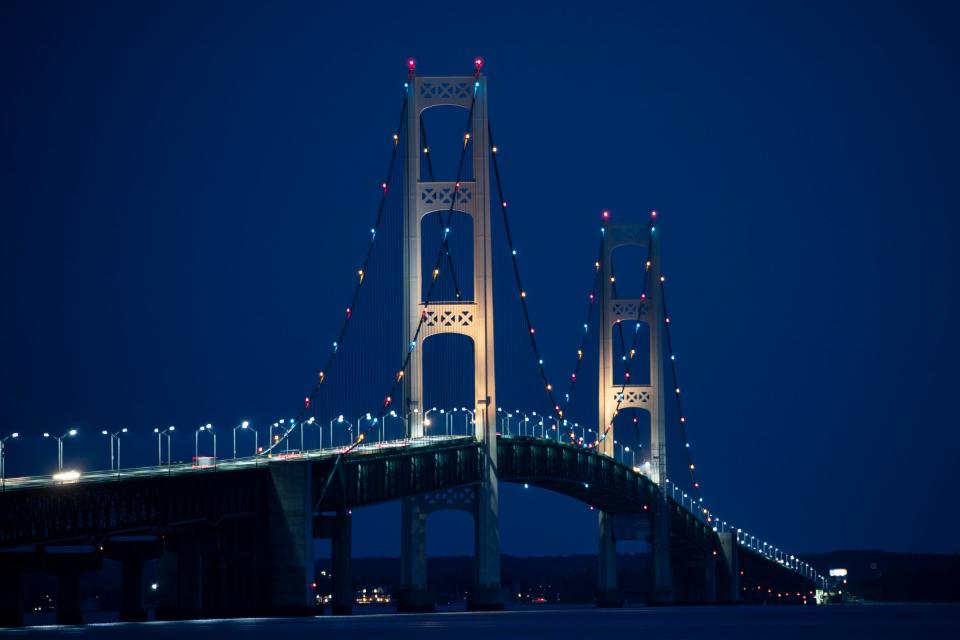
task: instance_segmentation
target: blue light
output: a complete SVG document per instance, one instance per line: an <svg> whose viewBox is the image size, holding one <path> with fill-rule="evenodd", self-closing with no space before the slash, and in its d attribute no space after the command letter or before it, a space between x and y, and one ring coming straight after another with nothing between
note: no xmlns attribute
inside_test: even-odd
<svg viewBox="0 0 960 640"><path fill-rule="evenodd" d="M517 253L516 249L513 249L512 251L512 255L515 256L517 255Z"/></svg>

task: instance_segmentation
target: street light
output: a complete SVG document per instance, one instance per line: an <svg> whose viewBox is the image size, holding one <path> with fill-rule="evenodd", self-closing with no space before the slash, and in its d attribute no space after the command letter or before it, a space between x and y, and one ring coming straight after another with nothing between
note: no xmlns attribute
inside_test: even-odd
<svg viewBox="0 0 960 640"><path fill-rule="evenodd" d="M462 406L461 408L462 411L469 415L469 419L465 416L465 435L470 435L469 424L475 424L475 411Z"/></svg>
<svg viewBox="0 0 960 640"><path fill-rule="evenodd" d="M523 433L525 436L529 427L529 416L524 412L519 410L515 410L514 413L518 414L523 416L524 420L523 421ZM531 435L535 436L535 430Z"/></svg>
<svg viewBox="0 0 960 640"><path fill-rule="evenodd" d="M43 437L48 438L52 437L53 439L57 441L58 449L58 471L62 471L63 467L63 439L77 435L77 429L71 429L60 436L52 436L47 432L43 432Z"/></svg>
<svg viewBox="0 0 960 640"><path fill-rule="evenodd" d="M405 417L398 415L395 410L391 410L388 415L401 421L403 425L403 437L406 438L407 426L407 421ZM386 415L383 421L386 422Z"/></svg>
<svg viewBox="0 0 960 640"><path fill-rule="evenodd" d="M213 457L215 461L217 457L217 435L213 430L213 425L209 423L200 426L193 433L193 461L195 465L200 455L200 431L208 431L213 437Z"/></svg>
<svg viewBox="0 0 960 640"><path fill-rule="evenodd" d="M249 421L244 420L243 422L233 428L233 459L236 459L237 455L236 435L237 429L244 429L244 430L249 428ZM256 439L256 434L255 436L255 455L256 453L257 444ZM255 429L254 431L255 435L256 433Z"/></svg>
<svg viewBox="0 0 960 640"><path fill-rule="evenodd" d="M170 426L167 428L162 430L158 428L154 428L153 432L157 434L158 458L158 462L157 466L162 466L162 455L161 436L166 436L168 448L167 465L170 466L171 450L171 436L173 431L175 431L175 426Z"/></svg>
<svg viewBox="0 0 960 640"><path fill-rule="evenodd" d="M432 425L432 421L430 418L430 414L437 411L437 407L432 407L424 412L423 427L429 427ZM424 435L426 435L426 429L424 429Z"/></svg>
<svg viewBox="0 0 960 640"><path fill-rule="evenodd" d="M341 413L337 418L331 420L329 426L329 432L330 446L333 447L334 446L333 431L333 425L335 421L337 424L341 424L345 423L348 424L350 429L352 430L352 425L349 421L344 419L344 417Z"/></svg>
<svg viewBox="0 0 960 640"><path fill-rule="evenodd" d="M18 432L14 432L9 435L0 439L0 487L3 487L0 490L5 491L5 469L6 441L10 439L15 439L19 437Z"/></svg>
<svg viewBox="0 0 960 640"><path fill-rule="evenodd" d="M377 420L373 418L369 412L364 415L358 418L357 423L358 437L362 431L362 424L363 420L367 420L370 424L368 429L373 427L376 424Z"/></svg>
<svg viewBox="0 0 960 640"><path fill-rule="evenodd" d="M107 430L101 430L102 435L109 436L110 442L110 449L111 471L116 466L116 470L119 471L120 467L120 434L129 432L127 428L122 428L121 430L112 433ZM116 465L114 464L114 441L116 441Z"/></svg>

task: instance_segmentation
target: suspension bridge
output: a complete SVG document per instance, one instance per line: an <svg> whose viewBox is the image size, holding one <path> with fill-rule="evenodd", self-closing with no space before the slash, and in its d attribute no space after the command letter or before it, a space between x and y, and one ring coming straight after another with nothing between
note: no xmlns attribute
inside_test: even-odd
<svg viewBox="0 0 960 640"><path fill-rule="evenodd" d="M144 620L144 562L157 558L164 588L157 616L165 619L315 613L314 540L331 540L334 614L349 614L355 599L351 579L352 509L400 500L401 586L396 598L399 611L433 610L426 574L426 522L432 512L465 509L474 518L474 580L465 604L472 610L500 609L505 604L500 574L499 482L514 482L568 495L599 513L597 606L623 605L616 569L618 540L645 540L650 544L652 603L812 601L824 578L806 562L720 518L703 498L687 434L661 265L660 228L656 212L640 223L613 223L605 211L596 256L572 370L562 389L547 373L510 223L499 156L488 111L487 80L478 57L472 76L419 77L411 60L379 202L337 335L296 415L271 423L263 442L247 421L232 428L232 456L216 455L217 432L210 424L194 429L194 459L179 463L170 455L176 427L156 428L157 465L120 468L120 432L110 433L111 470L79 473L63 470L61 437L58 475L4 478L0 509L0 625L21 625L21 575L41 570L58 576L58 622L81 623L80 576L100 569L104 558L123 563L122 620ZM428 113L448 106L467 116L454 141L456 171L439 180L427 131ZM503 258L508 288L498 290L511 306L494 330L494 263ZM495 336L510 348L499 353L506 390L498 396ZM635 262L613 264L624 248L639 252ZM244 449L250 431L255 435L251 455L238 455L237 434ZM214 444L212 456L200 456L201 441ZM427 347L452 337L442 352ZM597 395L581 389L595 382Z"/></svg>

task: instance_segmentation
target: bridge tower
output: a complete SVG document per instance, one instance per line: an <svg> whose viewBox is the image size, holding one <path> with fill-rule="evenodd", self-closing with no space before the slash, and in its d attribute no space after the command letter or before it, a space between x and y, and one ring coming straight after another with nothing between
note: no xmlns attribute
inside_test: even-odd
<svg viewBox="0 0 960 640"><path fill-rule="evenodd" d="M659 231L653 219L649 224L611 224L606 227L601 259L599 354L599 427L602 432L608 424L612 427L600 444L601 455L613 456L615 431L612 425L617 411L632 408L646 410L650 416L651 478L661 488L660 499L654 512L651 534L654 578L654 599L659 602L672 600L672 578L670 562L669 512L665 492L667 470L663 363L663 305L659 279L661 273ZM632 319L647 324L649 331L649 385L627 384L614 380L613 363L615 325ZM614 298L613 294L611 260L616 248L629 245L640 246L646 250L650 263L645 299ZM598 584L598 605L614 606L622 601L617 583L615 526L613 516L600 511L599 518L600 530Z"/></svg>
<svg viewBox="0 0 960 640"><path fill-rule="evenodd" d="M495 385L489 167L489 143L487 117L487 81L483 75L456 77L418 77L411 72L407 92L404 201L404 334L411 342L422 313L426 317L417 342L414 346L404 391L411 438L424 436L422 343L432 336L450 332L468 336L474 344L475 395L474 410L475 437L483 444L484 462L482 481L463 506L472 512L475 525L475 585L468 597L468 609L502 608L503 600L500 581ZM473 243L473 300L424 302L421 231L423 218L431 213L445 215L450 209L471 216ZM473 176L461 176L460 183L421 181L420 115L427 109L450 105L469 110L473 102L469 147ZM436 498L405 498L401 511L401 592L398 599L401 610L432 609L432 600L426 589L425 535L427 517Z"/></svg>

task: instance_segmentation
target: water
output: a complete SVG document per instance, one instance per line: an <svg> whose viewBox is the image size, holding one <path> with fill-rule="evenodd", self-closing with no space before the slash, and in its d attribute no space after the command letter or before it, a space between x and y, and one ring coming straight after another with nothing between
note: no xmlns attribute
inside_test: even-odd
<svg viewBox="0 0 960 640"><path fill-rule="evenodd" d="M241 638L306 638L341 639L372 638L382 634L391 638L453 638L457 640L517 638L555 640L595 638L696 639L736 638L740 640L760 640L894 638L915 640L956 637L960 615L960 605L883 605L697 607L601 609L590 607L527 608L487 613L454 612L429 614L365 614L336 618L332 617L169 622L91 624L83 627L33 627L0 631L0 637L62 637L149 640L153 638L200 638L222 640Z"/></svg>

